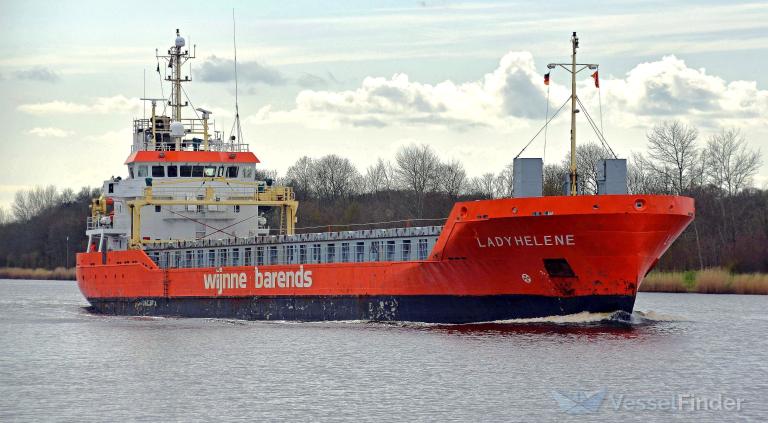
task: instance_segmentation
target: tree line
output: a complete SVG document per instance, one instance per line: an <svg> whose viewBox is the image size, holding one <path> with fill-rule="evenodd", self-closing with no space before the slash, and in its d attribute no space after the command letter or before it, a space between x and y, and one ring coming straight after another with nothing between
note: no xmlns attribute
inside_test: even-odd
<svg viewBox="0 0 768 423"><path fill-rule="evenodd" d="M719 266L738 271L768 271L768 191L752 187L752 180L762 164L761 151L749 149L742 133L736 129L725 129L702 140L697 129L675 120L655 125L647 134L647 154L634 153L628 160L628 188L631 193L687 195L696 199L697 215L695 221L672 247L659 264L662 269L692 269ZM408 224L440 224L457 201L508 197L513 195L512 162L496 173L488 172L470 178L460 160L442 160L430 146L411 144L400 148L391 160L379 159L366 169L359 169L348 159L332 153L319 158L301 157L282 176L273 170L259 170L260 177L293 187L300 202L298 230L306 232L328 229L337 230L373 222L389 222L390 227ZM69 190L59 192L52 186L18 192L9 213L0 209L0 265L53 267L64 265L61 238L64 233L76 240L78 249L84 248L84 223L90 198L99 194L85 187L77 194ZM613 156L602 144L587 143L577 146L577 163L583 189L588 195L597 191L596 162ZM543 195L562 195L564 181L568 172L569 157L564 156L560 162L544 165Z"/></svg>
<svg viewBox="0 0 768 423"><path fill-rule="evenodd" d="M99 190L86 187L77 192L70 189L58 190L53 186L44 186L16 192L10 211L0 207L0 267L48 268L53 269L57 267L74 267L75 253L85 250L87 240L84 233L86 217L90 215L89 206L92 198L100 196Z"/></svg>

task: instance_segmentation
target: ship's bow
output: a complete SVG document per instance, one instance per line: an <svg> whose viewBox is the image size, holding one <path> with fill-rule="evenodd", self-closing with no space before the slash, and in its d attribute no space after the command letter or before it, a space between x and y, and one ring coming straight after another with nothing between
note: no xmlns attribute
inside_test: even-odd
<svg viewBox="0 0 768 423"><path fill-rule="evenodd" d="M644 277L694 218L694 204L691 198L675 196L641 195L603 195L593 196L553 197L506 199L460 203L453 210L435 252L435 257L473 270L472 280L480 282L473 288L476 295L523 295L549 303L554 299L562 306L557 314L585 311L597 312L623 310L631 313L637 291Z"/></svg>

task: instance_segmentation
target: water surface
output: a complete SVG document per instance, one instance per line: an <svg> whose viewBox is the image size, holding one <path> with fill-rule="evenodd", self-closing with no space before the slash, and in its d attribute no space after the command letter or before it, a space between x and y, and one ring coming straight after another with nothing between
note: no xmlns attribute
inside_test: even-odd
<svg viewBox="0 0 768 423"><path fill-rule="evenodd" d="M1 280L0 285L0 421L78 420L193 421L228 420L257 421L269 420L472 421L733 421L768 420L768 296L754 296L640 293L633 316L584 314L559 318L466 325L384 324L361 322L316 323L250 322L236 320L110 317L90 314L74 282ZM723 409L732 400L739 403L737 409ZM669 403L681 402L684 408L670 409Z"/></svg>

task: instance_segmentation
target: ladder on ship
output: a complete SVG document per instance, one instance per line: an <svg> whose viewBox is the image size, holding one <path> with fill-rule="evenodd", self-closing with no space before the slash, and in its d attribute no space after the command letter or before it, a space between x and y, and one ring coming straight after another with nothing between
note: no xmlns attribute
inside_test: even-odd
<svg viewBox="0 0 768 423"><path fill-rule="evenodd" d="M288 207L284 206L280 207L280 222L279 229L280 227L279 233L280 235L284 235L288 234L287 231L287 227L289 216L288 217L289 213Z"/></svg>

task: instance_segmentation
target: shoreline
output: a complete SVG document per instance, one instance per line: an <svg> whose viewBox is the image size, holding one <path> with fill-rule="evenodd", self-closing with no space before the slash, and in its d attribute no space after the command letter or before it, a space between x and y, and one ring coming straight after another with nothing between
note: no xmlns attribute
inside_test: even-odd
<svg viewBox="0 0 768 423"><path fill-rule="evenodd" d="M0 268L0 279L11 279L16 280L20 279L41 280L56 280L75 281L76 277L75 268L70 268L58 267L54 269L34 268L2 267L4 268Z"/></svg>
<svg viewBox="0 0 768 423"><path fill-rule="evenodd" d="M711 294L768 295L768 274L758 273L735 274L721 268L712 268L699 271L669 272L651 272L640 285L638 292L694 293Z"/></svg>

